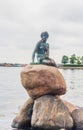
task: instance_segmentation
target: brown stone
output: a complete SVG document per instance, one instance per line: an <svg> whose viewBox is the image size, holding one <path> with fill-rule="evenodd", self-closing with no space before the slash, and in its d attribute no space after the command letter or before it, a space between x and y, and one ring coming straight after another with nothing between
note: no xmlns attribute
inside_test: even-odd
<svg viewBox="0 0 83 130"><path fill-rule="evenodd" d="M83 130L83 108L81 108L74 110L72 113L72 117L74 121L75 129L78 130Z"/></svg>
<svg viewBox="0 0 83 130"><path fill-rule="evenodd" d="M27 91L30 97L35 98L39 97L43 95L49 94L56 95L62 95L66 93L66 86L65 81L62 75L56 67L53 67L45 65L28 65L22 70L21 75L21 80L22 84Z"/></svg>
<svg viewBox="0 0 83 130"><path fill-rule="evenodd" d="M57 97L50 95L44 95L46 96L41 96L41 97L35 100L33 108L33 111L31 123L32 127L36 128L45 129L51 129L58 130L63 128L64 129L72 129L73 125L73 120L70 113L68 109L63 102L59 97Z"/></svg>
<svg viewBox="0 0 83 130"><path fill-rule="evenodd" d="M31 125L31 120L33 105L34 101L32 99L28 99L30 100L27 100L21 108L19 112L15 118L14 119L12 123L12 127L15 128L19 128L30 127Z"/></svg>
<svg viewBox="0 0 83 130"><path fill-rule="evenodd" d="M77 107L71 103L67 101L63 100L62 99L63 102L67 107L68 108L70 113L72 113L76 108L77 110Z"/></svg>

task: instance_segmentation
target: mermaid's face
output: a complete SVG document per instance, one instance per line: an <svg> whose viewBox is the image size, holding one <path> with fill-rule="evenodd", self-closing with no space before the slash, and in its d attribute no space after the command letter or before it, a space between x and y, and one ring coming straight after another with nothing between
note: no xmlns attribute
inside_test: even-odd
<svg viewBox="0 0 83 130"><path fill-rule="evenodd" d="M46 41L47 39L47 37L46 36L42 36L42 41Z"/></svg>

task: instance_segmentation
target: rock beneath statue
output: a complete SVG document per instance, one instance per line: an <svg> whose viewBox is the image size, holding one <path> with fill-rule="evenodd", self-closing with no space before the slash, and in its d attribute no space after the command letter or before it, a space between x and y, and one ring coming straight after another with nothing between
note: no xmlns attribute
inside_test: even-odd
<svg viewBox="0 0 83 130"><path fill-rule="evenodd" d="M56 63L55 62L52 58L47 58L49 57L42 59L41 63L45 65L53 66L57 67Z"/></svg>
<svg viewBox="0 0 83 130"><path fill-rule="evenodd" d="M62 75L56 67L53 67L45 65L28 65L22 70L21 75L21 80L22 84L27 91L30 97L34 98L34 99L46 94L58 95L62 95L66 93L66 84L64 79Z"/></svg>
<svg viewBox="0 0 83 130"><path fill-rule="evenodd" d="M21 108L19 112L15 118L14 119L11 126L14 128L19 128L17 129L28 127L32 126L31 125L31 120L33 105L34 101L32 99L28 99L30 100L27 100Z"/></svg>
<svg viewBox="0 0 83 130"><path fill-rule="evenodd" d="M81 108L74 110L72 113L72 117L74 121L75 129L76 130L83 130L83 108Z"/></svg>
<svg viewBox="0 0 83 130"><path fill-rule="evenodd" d="M50 95L44 95L46 96L41 96L41 97L35 100L33 108L33 112L32 117L31 124L33 128L46 129L54 130L67 129L71 130L73 126L73 120L69 111L67 107L59 97L57 97Z"/></svg>

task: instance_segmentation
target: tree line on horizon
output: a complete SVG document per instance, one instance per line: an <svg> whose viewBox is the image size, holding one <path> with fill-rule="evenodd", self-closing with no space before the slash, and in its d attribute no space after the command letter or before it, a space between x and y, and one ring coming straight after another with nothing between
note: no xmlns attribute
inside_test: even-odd
<svg viewBox="0 0 83 130"><path fill-rule="evenodd" d="M61 63L64 64L72 64L83 65L83 56L77 56L74 54L73 53L70 57L66 55L63 55L62 58Z"/></svg>

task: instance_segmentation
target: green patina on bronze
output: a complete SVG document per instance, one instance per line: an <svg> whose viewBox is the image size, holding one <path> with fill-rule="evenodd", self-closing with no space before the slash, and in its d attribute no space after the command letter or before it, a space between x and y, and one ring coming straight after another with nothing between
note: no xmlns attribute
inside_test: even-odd
<svg viewBox="0 0 83 130"><path fill-rule="evenodd" d="M46 43L47 39L49 36L48 32L42 32L41 35L41 40L37 43L32 55L32 63L34 63L35 59L35 54L37 54L37 61L39 64L42 63L42 60L49 57L49 45L50 44Z"/></svg>

